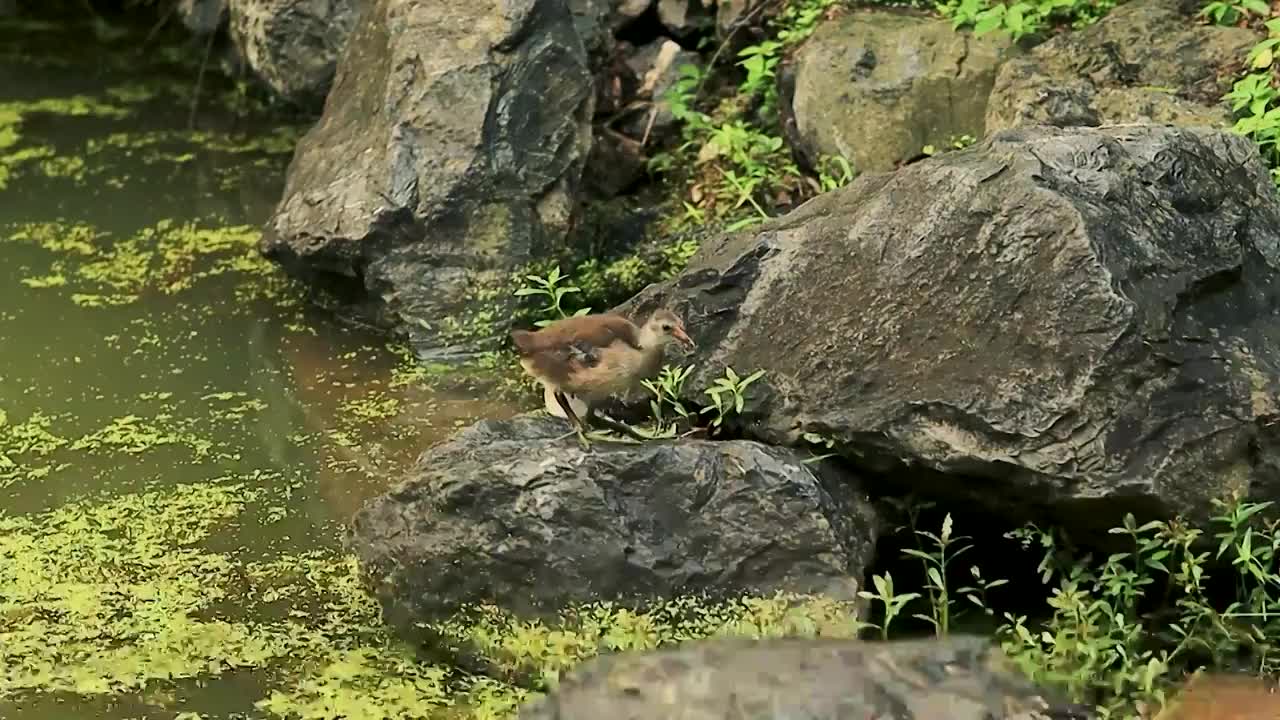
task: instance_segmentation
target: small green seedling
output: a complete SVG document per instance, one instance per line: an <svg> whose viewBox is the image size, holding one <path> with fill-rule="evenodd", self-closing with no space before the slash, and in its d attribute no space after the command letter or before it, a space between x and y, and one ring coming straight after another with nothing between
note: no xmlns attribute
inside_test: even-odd
<svg viewBox="0 0 1280 720"><path fill-rule="evenodd" d="M545 277L531 274L524 277L530 284L524 285L514 292L517 297L540 295L546 297L546 303L540 310L541 314L549 316L535 322L538 327L544 327L556 321L567 317L584 315L590 312L590 308L582 308L571 314L565 312L562 306L563 298L568 294L580 292L580 288L572 285L561 285L569 279L560 273L560 269L556 265Z"/></svg>
<svg viewBox="0 0 1280 720"><path fill-rule="evenodd" d="M731 414L740 414L744 408L745 402L745 390L754 382L764 375L764 370L759 370L744 378L738 376L732 368L726 367L724 376L715 380L710 388L703 392L712 399L713 405L702 409L702 413L714 413L711 423L711 427L720 428L724 420Z"/></svg>
<svg viewBox="0 0 1280 720"><path fill-rule="evenodd" d="M692 373L695 366L690 365L681 369L665 366L655 380L643 380L642 384L653 396L650 400L650 407L655 425L655 436L674 436L678 419L691 423L696 414L690 412L679 399L685 382Z"/></svg>

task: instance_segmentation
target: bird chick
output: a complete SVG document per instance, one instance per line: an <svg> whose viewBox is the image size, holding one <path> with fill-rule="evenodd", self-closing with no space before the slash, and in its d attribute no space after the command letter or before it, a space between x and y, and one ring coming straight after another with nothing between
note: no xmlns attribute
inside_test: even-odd
<svg viewBox="0 0 1280 720"><path fill-rule="evenodd" d="M586 421L600 420L614 429L636 437L642 437L632 428L597 415L596 408L611 397L630 392L644 380L654 376L661 368L667 347L674 343L695 347L679 316L669 310L659 309L651 314L643 325L638 326L619 314L605 313L566 318L535 331L515 330L511 335L523 369L549 390L572 423L581 443L588 447L586 422L576 414L566 395L575 396L586 408Z"/></svg>
<svg viewBox="0 0 1280 720"><path fill-rule="evenodd" d="M1280 717L1280 695L1275 692L1274 684L1253 676L1213 673L1195 675L1157 716L1154 720L1270 720Z"/></svg>

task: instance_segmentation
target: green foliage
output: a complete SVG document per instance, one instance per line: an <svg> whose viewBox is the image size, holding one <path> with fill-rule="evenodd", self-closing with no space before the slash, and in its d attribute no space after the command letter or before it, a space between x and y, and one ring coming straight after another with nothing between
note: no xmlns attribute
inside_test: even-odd
<svg viewBox="0 0 1280 720"><path fill-rule="evenodd" d="M922 154L929 156L933 156L943 151L963 149L975 143L977 139L972 136L965 134L966 135L954 136L949 139L946 147L941 150L932 145L925 145L922 149Z"/></svg>
<svg viewBox="0 0 1280 720"><path fill-rule="evenodd" d="M1131 514L1112 533L1128 537L1133 549L1108 556L1099 566L1072 558L1060 550L1057 534L1030 526L1016 535L1026 545L1037 544L1045 550L1041 566L1045 583L1057 579L1058 585L1049 601L1052 616L1039 633L1032 631L1025 617L1006 614L1007 624L1000 630L1006 649L1034 679L1060 686L1079 698L1099 694L1108 713L1130 712L1139 705L1161 703L1173 669L1207 661L1213 667L1226 667L1237 657L1251 657L1254 671L1266 675L1277 671L1275 637L1280 628L1280 579L1275 562L1280 542L1277 521L1259 522L1258 513L1270 504L1216 502L1222 513L1211 519L1219 542L1214 559L1230 561L1236 586L1235 598L1225 607L1217 607L1206 592L1210 553L1200 551L1201 531L1177 521L1137 524Z"/></svg>
<svg viewBox="0 0 1280 720"><path fill-rule="evenodd" d="M917 544L916 548L903 550L904 556L920 560L930 612L928 616L918 613L912 616L930 623L939 637L946 635L951 627L952 609L955 601L949 590L948 567L958 556L973 548L972 544L961 544L953 550L952 546L971 538L963 536L952 536L952 519L949 512L945 516L939 534L918 528L920 511L933 507L934 503L909 501L905 503L894 503L904 510L908 520L907 527L898 529L909 529ZM980 568L973 564L969 569L972 585L965 585L956 590L957 595L966 599L988 616L994 614L987 601L987 590L1007 584L1006 579L984 580Z"/></svg>
<svg viewBox="0 0 1280 720"><path fill-rule="evenodd" d="M524 277L531 284L523 285L514 292L517 297L535 295L545 298L545 304L539 311L544 317L534 323L540 327L544 327L556 321L567 317L584 315L590 312L590 308L581 308L572 313L567 313L561 304L566 294L581 292L578 286L561 284L568 278L561 275L559 267L555 266L544 276L531 274Z"/></svg>
<svg viewBox="0 0 1280 720"><path fill-rule="evenodd" d="M897 593L894 588L892 575L887 572L882 574L873 575L872 579L875 592L863 590L858 593L860 597L873 601L878 601L881 605L883 618L880 624L875 626L880 630L882 640L888 641L890 628L894 618L898 616L909 602L921 597L919 593L912 592L906 593Z"/></svg>
<svg viewBox="0 0 1280 720"><path fill-rule="evenodd" d="M820 161L818 169L818 181L821 192L828 192L844 186L852 182L856 175L849 161L841 156L826 156Z"/></svg>
<svg viewBox="0 0 1280 720"><path fill-rule="evenodd" d="M764 597L751 596L721 603L690 596L657 603L639 612L607 601L565 609L556 622L522 621L495 607L485 605L461 619L438 625L435 629L480 650L512 675L535 675L546 685L554 685L564 671L602 652L644 651L705 637L855 637L867 625L857 620L855 604L818 596L778 593Z"/></svg>
<svg viewBox="0 0 1280 720"><path fill-rule="evenodd" d="M646 379L641 383L653 396L650 400L650 409L654 425L653 434L658 437L671 437L676 435L678 424L682 422L688 425L693 425L696 418L694 413L687 409L681 400L684 383L693 372L694 366L690 365L683 368L673 368L665 365L656 379Z"/></svg>
<svg viewBox="0 0 1280 720"><path fill-rule="evenodd" d="M1270 15L1270 5L1263 0L1214 0L1203 7L1198 14L1203 17L1218 25L1235 25L1248 15L1266 17Z"/></svg>
<svg viewBox="0 0 1280 720"><path fill-rule="evenodd" d="M1280 636L1280 519L1260 520L1269 503L1215 501L1220 513L1211 519L1213 545L1205 545L1211 536L1177 519L1138 524L1130 513L1111 534L1124 537L1130 549L1110 554L1100 562L1072 550L1060 532L1028 525L1007 535L1027 547L1043 551L1038 568L1045 586L1055 586L1047 602L1047 615L1034 619L1006 612L996 634L1013 663L1039 684L1060 689L1076 702L1096 703L1104 717L1135 717L1145 708L1158 708L1183 673L1201 666L1236 671L1242 659L1259 675L1280 672L1277 648ZM859 592L879 608L881 637L888 640L892 623L918 601L927 604L927 612L912 615L932 625L940 637L952 628L953 595L965 598L987 616L995 616L987 591L1007 584L1006 580L985 580L977 566L969 566L969 582L951 592L950 564L973 545L953 534L951 514L946 514L939 534L918 529L919 512L930 505L907 502L908 525L918 547L903 552L920 562L925 593L898 591L889 572L872 576L873 589ZM1234 598L1213 600L1207 586L1211 569L1226 571L1234 583Z"/></svg>
<svg viewBox="0 0 1280 720"><path fill-rule="evenodd" d="M683 144L672 154L660 154L651 161L652 171L683 170L681 214L672 219L676 227L701 226L712 222L734 231L769 218L774 208L790 204L813 192L830 190L851 181L854 171L843 158L824 161L818 181L807 180L791 158L783 140L779 123L776 71L786 52L811 34L822 16L841 0L791 0L768 25L769 38L740 49L734 64L742 76L734 94L703 111L698 94L709 81L703 69L690 65L680 67L680 76L664 97L676 119L682 123Z"/></svg>
<svg viewBox="0 0 1280 720"><path fill-rule="evenodd" d="M760 370L746 377L740 377L731 367L726 367L723 376L715 379L702 393L710 400L710 404L697 408L689 408L683 399L685 382L693 373L694 365L681 368L663 367L657 378L643 381L642 385L649 391L652 426L651 435L655 437L672 437L700 432L714 433L721 430L724 422L744 409L747 388L765 374ZM710 415L710 422L704 426L699 426L699 415Z"/></svg>
<svg viewBox="0 0 1280 720"><path fill-rule="evenodd" d="M812 456L804 461L805 464L812 464L828 458L838 456L838 453L834 451L836 444L834 439L818 433L807 432L802 434L801 439L805 442L824 449L828 452Z"/></svg>
<svg viewBox="0 0 1280 720"><path fill-rule="evenodd" d="M952 537L952 521L950 513L945 516L940 535L924 530L914 530L916 535L927 540L932 544L932 548L927 550L923 547L903 550L906 554L920 559L924 569L926 589L930 607L930 615L917 614L914 616L932 624L939 638L949 633L951 611L954 601L948 591L947 572L949 563L973 546L963 544L953 550L949 556L948 551L952 545L969 538L963 537Z"/></svg>
<svg viewBox="0 0 1280 720"><path fill-rule="evenodd" d="M581 288L581 292L577 297L578 302L594 306L611 306L630 297L649 284L669 279L685 268L689 260L698 249L698 243L695 237L678 235L653 248L643 248L639 251L606 261L596 258L589 258L578 263L573 270L574 284Z"/></svg>
<svg viewBox="0 0 1280 720"><path fill-rule="evenodd" d="M976 36L998 31L1008 34L1015 41L1025 37L1042 34L1060 24L1067 24L1079 28L1097 21L1115 6L1119 0L1020 0L1005 3L988 0L948 0L938 4L938 10L952 21L955 28L970 27Z"/></svg>
<svg viewBox="0 0 1280 720"><path fill-rule="evenodd" d="M1233 130L1248 137L1258 144L1263 159L1270 168L1273 181L1280 186L1280 104L1276 87L1276 51L1280 43L1280 18L1268 20L1265 24L1268 36L1252 48L1247 58L1249 72L1235 82L1231 91L1223 97L1230 102L1237 119Z"/></svg>
<svg viewBox="0 0 1280 720"><path fill-rule="evenodd" d="M746 388L764 375L764 370L758 370L745 377L741 377L730 367L726 367L723 376L714 380L712 385L703 392L710 398L712 405L702 408L701 413L711 415L711 429L719 429L726 418L743 412Z"/></svg>

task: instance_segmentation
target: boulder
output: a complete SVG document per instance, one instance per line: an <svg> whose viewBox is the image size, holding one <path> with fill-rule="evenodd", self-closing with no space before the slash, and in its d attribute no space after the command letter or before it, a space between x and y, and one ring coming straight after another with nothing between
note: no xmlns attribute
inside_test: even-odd
<svg viewBox="0 0 1280 720"><path fill-rule="evenodd" d="M1180 0L1134 0L1118 6L1100 21L1079 31L1060 34L1000 67L987 107L986 126L988 132L1022 125L1091 126L1139 122L1224 126L1232 124L1230 107L1220 99L1230 86L1220 75L1226 67L1237 65L1260 38L1250 29L1196 23L1190 15L1200 6L1184 7Z"/></svg>
<svg viewBox="0 0 1280 720"><path fill-rule="evenodd" d="M593 146L589 154L583 177L583 185L586 195L601 199L611 198L626 192L645 177L648 158L640 142L608 128L596 128L593 139Z"/></svg>
<svg viewBox="0 0 1280 720"><path fill-rule="evenodd" d="M890 170L902 161L919 155L924 145L944 145L957 136L983 137L988 95L1001 63L1010 50L1010 41L996 33L979 37L953 30L949 21L898 11L849 12L821 25L795 55L792 111L801 150L812 167L823 155L846 157L858 172Z"/></svg>
<svg viewBox="0 0 1280 720"><path fill-rule="evenodd" d="M652 0L566 0L580 36L589 55L595 60L594 65L599 66L599 60L613 49L615 42L615 34L649 10Z"/></svg>
<svg viewBox="0 0 1280 720"><path fill-rule="evenodd" d="M306 107L320 109L334 77L337 60L355 24L361 4L360 0L229 0L230 35L246 63L271 90L284 99Z"/></svg>
<svg viewBox="0 0 1280 720"><path fill-rule="evenodd" d="M572 670L551 693L526 703L519 711L518 720L664 720L679 718L754 720L865 720L869 718L908 718L915 720L1046 720L1050 718L1091 718L1087 709L1067 704L1032 685L985 639L969 636L952 636L946 639L879 642L832 639L719 639L690 642L673 649L599 656Z"/></svg>
<svg viewBox="0 0 1280 720"><path fill-rule="evenodd" d="M483 281L505 279L512 267L544 254L567 233L584 161L591 144L592 82L584 50L564 1L369 0L344 52L322 117L300 142L290 166L283 196L264 234L262 251L298 275L318 280L327 277L357 294L362 292L380 306L380 321L398 330L423 351L441 347L437 325L468 304L468 291Z"/></svg>
<svg viewBox="0 0 1280 720"><path fill-rule="evenodd" d="M701 0L655 0L658 10L658 20L672 36L688 40L700 33L715 27L715 11L711 9L712 3L705 3Z"/></svg>
<svg viewBox="0 0 1280 720"><path fill-rule="evenodd" d="M638 607L649 601L699 594L721 598L778 591L827 594L841 600L853 600L880 529L876 513L858 491L856 480L827 467L804 464L805 454L746 441L654 441L641 444L600 442L583 452L561 419L541 415L482 421L423 454L410 478L368 503L354 518L348 542L391 622L401 628L441 620L480 604L493 604L524 617L552 617L569 605L607 600Z"/></svg>
<svg viewBox="0 0 1280 720"><path fill-rule="evenodd" d="M700 351L684 392L691 403L729 365L740 374L766 372L750 389L737 428L755 439L789 445L810 431L830 438L842 455L883 480L959 501L971 500L1019 519L1040 510L1072 530L1111 528L1125 510L1204 517L1211 499L1236 489L1257 496L1280 498L1280 201L1252 141L1229 132L1159 124L1097 128L1022 128L998 132L983 143L906 166L893 174L868 174L767 224L704 244L681 277L646 289L618 310L640 316L661 304L680 310Z"/></svg>
<svg viewBox="0 0 1280 720"><path fill-rule="evenodd" d="M765 0L718 0L716 4L716 17L715 21L717 34L720 38L726 38L737 29L746 24L747 20L753 16Z"/></svg>
<svg viewBox="0 0 1280 720"><path fill-rule="evenodd" d="M219 31L227 17L227 0L179 0L174 7L175 12L187 30L197 35L206 35ZM0 0L0 8L4 7L4 1Z"/></svg>

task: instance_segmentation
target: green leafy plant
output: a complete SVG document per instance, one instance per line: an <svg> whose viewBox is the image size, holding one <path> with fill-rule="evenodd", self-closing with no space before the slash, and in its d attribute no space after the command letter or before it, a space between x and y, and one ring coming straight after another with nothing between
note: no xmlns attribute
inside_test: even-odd
<svg viewBox="0 0 1280 720"><path fill-rule="evenodd" d="M643 381L642 385L654 396L650 399L650 408L654 423L654 435L658 437L672 437L676 434L678 423L682 421L688 424L692 424L697 415L687 409L680 399L684 384L695 367L691 365L681 368L673 368L668 365L663 367L656 379Z"/></svg>
<svg viewBox="0 0 1280 720"><path fill-rule="evenodd" d="M876 592L864 591L859 591L858 596L874 601L878 601L882 608L883 618L880 624L872 626L879 629L883 640L888 640L890 627L895 617L900 614L907 603L920 597L919 593L907 593L897 594L894 589L892 575L887 572L882 575L873 575L872 580Z"/></svg>
<svg viewBox="0 0 1280 720"><path fill-rule="evenodd" d="M987 0L949 0L938 5L938 10L946 17L951 18L954 28L971 27L976 36L998 31L1006 33L1015 41L1025 37L1040 34L1059 24L1069 24L1075 27L1082 27L1098 20L1114 7L1116 0L1020 0L1004 3Z"/></svg>
<svg viewBox="0 0 1280 720"><path fill-rule="evenodd" d="M948 591L947 572L949 563L966 551L972 549L972 545L962 544L952 550L952 546L968 537L952 537L952 517L947 512L939 534L917 529L914 534L931 542L933 548L926 550L923 545L917 549L905 549L903 554L920 559L924 567L930 610L930 615L917 614L913 616L933 624L938 637L947 635L950 628L951 608L953 601Z"/></svg>
<svg viewBox="0 0 1280 720"><path fill-rule="evenodd" d="M726 367L723 376L714 380L712 385L703 392L712 400L712 405L702 409L702 413L712 415L710 424L712 428L720 428L724 420L734 414L741 414L745 405L745 391L753 383L764 375L764 370L759 370L745 377L740 377L731 367Z"/></svg>
<svg viewBox="0 0 1280 720"><path fill-rule="evenodd" d="M818 171L818 184L821 192L828 192L851 183L856 175L849 161L841 155L823 157L819 164Z"/></svg>
<svg viewBox="0 0 1280 720"><path fill-rule="evenodd" d="M590 308L581 308L571 314L563 310L562 301L567 294L580 292L580 288L572 285L562 284L568 281L567 277L561 275L557 265L544 276L529 274L524 277L530 284L523 285L515 291L515 296L542 296L546 300L540 312L544 317L534 323L540 327L544 327L556 321L567 317L584 315L590 312Z"/></svg>
<svg viewBox="0 0 1280 720"><path fill-rule="evenodd" d="M1214 559L1230 561L1236 585L1235 599L1224 608L1216 607L1205 590L1210 553L1200 550L1202 532L1179 521L1152 521L1139 526L1131 514L1111 533L1128 537L1132 550L1111 554L1098 566L1087 557L1074 560L1062 548L1055 533L1030 526L1012 535L1028 546L1037 544L1045 551L1040 566L1045 582L1059 581L1049 601L1053 614L1037 631L1023 616L1005 615L1007 623L999 630L1004 647L1033 679L1062 687L1077 698L1101 697L1104 711L1110 714L1134 712L1136 707L1162 704L1173 669L1207 661L1210 666L1228 667L1245 654L1260 674L1277 671L1275 639L1280 628L1280 580L1275 563L1280 534L1276 520L1259 520L1268 504L1216 501L1221 513L1211 519L1218 545Z"/></svg>
<svg viewBox="0 0 1280 720"><path fill-rule="evenodd" d="M1250 71L1236 81L1231 90L1223 98L1230 103L1237 119L1232 131L1250 138L1258 145L1262 158L1270 168L1273 182L1280 186L1280 106L1277 102L1276 80L1275 76L1276 50L1280 45L1280 17L1264 22L1268 36L1253 47L1246 58Z"/></svg>
<svg viewBox="0 0 1280 720"><path fill-rule="evenodd" d="M1263 0L1214 0L1206 4L1197 15L1207 18L1216 25L1235 25L1244 17L1251 14L1264 17L1270 14L1270 5Z"/></svg>
<svg viewBox="0 0 1280 720"><path fill-rule="evenodd" d="M781 59L780 52L783 47L782 43L775 40L767 40L758 44L747 46L738 52L739 64L746 72L746 76L740 86L740 92L750 96L763 96L763 105L772 109L776 104L776 68Z"/></svg>
<svg viewBox="0 0 1280 720"><path fill-rule="evenodd" d="M735 95L700 109L699 91L706 85L706 71L688 65L679 69L680 75L663 98L681 125L682 144L672 152L659 154L650 161L651 172L680 172L678 211L669 221L679 228L715 223L731 231L745 228L767 219L771 214L808 194L839 186L852 178L851 172L826 174L815 181L804 176L785 147L778 118L777 69L787 50L810 35L825 12L841 0L794 0L785 4L768 25L767 37L739 50L733 66L743 74Z"/></svg>
<svg viewBox="0 0 1280 720"><path fill-rule="evenodd" d="M811 464L838 455L835 451L835 440L822 434L807 432L802 434L802 439L811 445L823 448L828 451L821 454L812 456L803 461L806 464Z"/></svg>
<svg viewBox="0 0 1280 720"><path fill-rule="evenodd" d="M929 156L933 156L941 152L949 150L958 150L970 146L976 142L976 138L967 134L954 136L949 139L945 147L941 150L931 144L926 145L921 149L922 154Z"/></svg>

